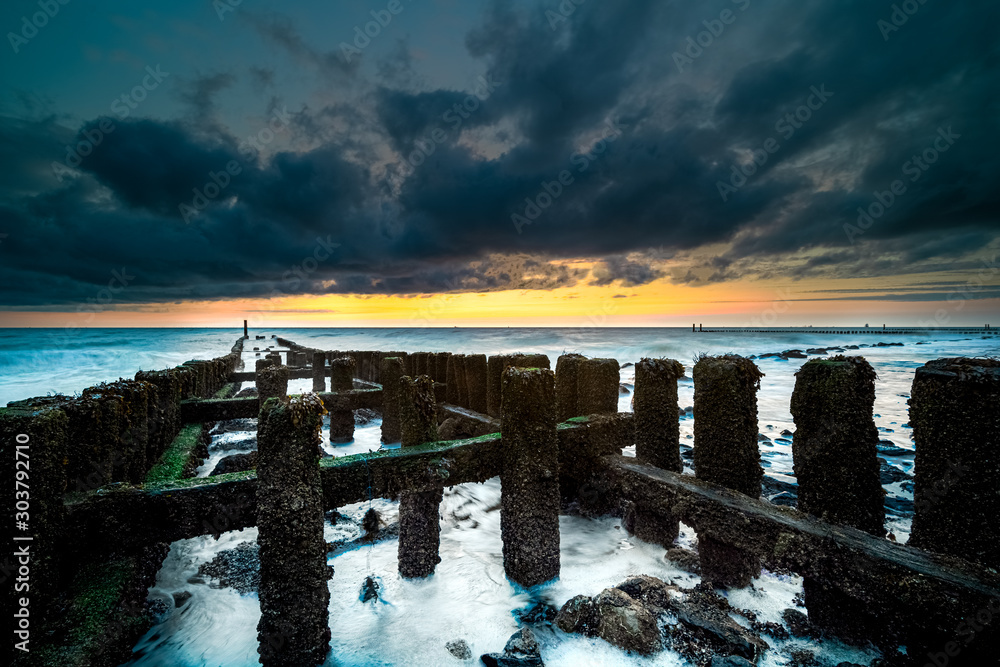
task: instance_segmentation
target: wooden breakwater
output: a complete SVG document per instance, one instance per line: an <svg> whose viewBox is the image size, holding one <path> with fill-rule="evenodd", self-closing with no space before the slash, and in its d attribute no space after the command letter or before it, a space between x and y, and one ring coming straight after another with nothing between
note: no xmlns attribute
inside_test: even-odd
<svg viewBox="0 0 1000 667"><path fill-rule="evenodd" d="M719 586L742 586L763 567L794 571L805 578L805 603L814 624L846 639L907 646L912 655L932 654L964 639L955 633L962 621L1000 606L1000 504L995 493L1000 410L1000 362L974 359L939 359L916 370L911 403L917 461L913 539L909 546L886 540L873 417L874 373L861 357L813 358L800 369L791 401L797 430L792 454L799 485L799 509L781 508L761 499L756 406L759 372L750 360L732 356L701 358L695 367L695 475L681 474L675 409L679 364L671 360L642 360L636 379L635 413L617 413L618 361L564 354L553 372L545 355L458 355L428 352L315 350L278 338L287 351L263 360L254 371L240 371L241 338L228 356L85 391L83 397L30 399L0 410L3 455L12 458L19 434L28 436L32 453L32 570L51 578L32 592L32 654L13 655L16 664L119 664L150 621L143 597L171 541L256 525L262 528L260 658L265 665L319 664L328 653L330 634L327 555L316 540L322 535L323 512L374 497L401 498L400 574L409 577L428 576L439 562L438 507L443 487L501 477L503 566L510 580L529 587L559 576L559 502L571 500L593 513L630 513L632 530L642 539L669 545L681 521L698 531L703 578ZM193 479L189 473L201 459L205 422L259 416L257 470ZM403 439L403 448L320 460L315 451L321 411L348 412L364 407L382 411L385 441ZM436 427L443 416L470 421L482 436L439 442ZM961 645L961 659L984 665L996 648L996 634L979 633L975 642ZM289 377L312 378L315 393L286 396ZM232 398L236 381L256 381L263 397ZM623 457L621 449L636 444L638 458Z"/></svg>

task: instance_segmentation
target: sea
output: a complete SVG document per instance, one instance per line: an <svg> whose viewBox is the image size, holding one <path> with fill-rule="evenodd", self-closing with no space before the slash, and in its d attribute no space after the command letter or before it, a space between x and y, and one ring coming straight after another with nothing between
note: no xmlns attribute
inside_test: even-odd
<svg viewBox="0 0 1000 667"><path fill-rule="evenodd" d="M391 536L370 545L359 545L361 517L370 506L378 510L386 527L393 525L398 503L381 499L342 508L326 521L326 538L333 544L330 615L332 638L328 665L476 665L481 654L501 651L524 613L542 604L557 608L577 594L593 595L636 574L648 574L689 588L701 580L664 559L664 549L628 535L617 518L560 517L561 573L557 580L528 591L509 582L503 574L498 478L482 484L463 484L446 490L441 507L441 561L432 577L415 581L401 579L396 571L397 541ZM935 329L872 334L849 329L694 332L686 328L621 328L596 326L571 328L315 328L252 330L243 355L248 368L267 347L280 351L275 335L306 346L332 350L367 349L493 354L518 352L547 354L554 368L558 355L569 352L617 359L622 366L619 411L631 411L635 363L645 357L670 357L684 364L687 376L679 382L679 408L693 406L692 365L699 355L733 353L754 358L764 375L758 397L760 461L779 503L780 489L795 485L791 448L795 427L788 408L797 370L807 359L760 356L797 349L813 359L825 348L845 348L844 354L865 356L877 373L874 419L879 432L886 503L886 537L905 544L912 519L913 444L907 405L915 369L930 360L945 357L1000 355L1000 337L992 331ZM174 667L258 665L256 627L260 614L256 591L235 589L201 570L204 565L242 544L256 544L256 527L174 542L148 595L158 613L156 625L136 644L130 665ZM243 331L235 329L0 329L0 403L51 394L75 395L93 384L226 354ZM680 655L667 650L648 657L630 656L599 639L567 634L543 625L535 628L545 665L688 665ZM765 570L748 588L724 592L731 605L754 612L760 621L781 623L784 609L800 609L801 578ZM779 640L762 636L771 646L758 663L766 667L784 665L791 650L811 650L823 664L868 663L880 655L876 648L849 646L828 638ZM198 476L207 476L224 456L253 449L252 419L244 431L216 433ZM332 445L326 430L323 447L328 455L339 456L399 445L379 443L379 419L359 419L353 442ZM693 445L693 418L689 410L680 417L682 449ZM379 584L379 600L363 602L360 588L369 575ZM447 650L446 643L465 640L474 658L462 661ZM679 546L693 547L697 540L694 531L683 525ZM310 380L292 380L289 392L309 391Z"/></svg>

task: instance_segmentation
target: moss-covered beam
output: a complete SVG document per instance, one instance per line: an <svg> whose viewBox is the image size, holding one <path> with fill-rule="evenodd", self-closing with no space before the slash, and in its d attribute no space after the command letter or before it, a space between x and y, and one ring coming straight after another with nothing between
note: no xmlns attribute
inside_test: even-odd
<svg viewBox="0 0 1000 667"><path fill-rule="evenodd" d="M149 471L144 480L146 484L157 484L170 482L189 475L196 465L192 465L193 455L199 444L203 444L203 426L199 424L188 424L182 428L171 444L153 467Z"/></svg>
<svg viewBox="0 0 1000 667"><path fill-rule="evenodd" d="M259 408L259 400L256 396L247 398L209 399L189 399L181 402L181 420L187 423L217 421L240 418L253 418L258 416ZM325 392L318 394L328 408L343 408L353 410L364 408L381 409L381 388L357 389L341 392Z"/></svg>

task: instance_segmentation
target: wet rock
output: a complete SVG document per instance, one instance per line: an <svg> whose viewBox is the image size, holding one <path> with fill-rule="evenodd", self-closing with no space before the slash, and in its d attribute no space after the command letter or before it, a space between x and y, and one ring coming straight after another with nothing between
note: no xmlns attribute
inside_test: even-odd
<svg viewBox="0 0 1000 667"><path fill-rule="evenodd" d="M679 547L668 549L664 557L670 562L680 569L693 574L700 574L700 559L697 553L691 550Z"/></svg>
<svg viewBox="0 0 1000 667"><path fill-rule="evenodd" d="M814 667L820 664L816 659L815 654L811 651L803 649L789 651L789 656L790 658L789 667Z"/></svg>
<svg viewBox="0 0 1000 667"><path fill-rule="evenodd" d="M793 507L797 506L797 498L798 490L796 485L791 483L779 480L765 475L762 480L762 487L761 496L773 504L777 505Z"/></svg>
<svg viewBox="0 0 1000 667"><path fill-rule="evenodd" d="M174 605L178 608L182 606L192 597L192 593L188 591L180 591L173 594Z"/></svg>
<svg viewBox="0 0 1000 667"><path fill-rule="evenodd" d="M362 585L360 598L362 602L366 603L373 600L377 601L379 598L378 592L380 587L373 577L369 576L368 575Z"/></svg>
<svg viewBox="0 0 1000 667"><path fill-rule="evenodd" d="M770 443L771 439L766 435L762 433L758 433L758 434L757 438L758 442Z"/></svg>
<svg viewBox="0 0 1000 667"><path fill-rule="evenodd" d="M248 453L230 455L221 459L210 474L212 476L238 472L243 472L255 469L257 464L257 452L253 451Z"/></svg>
<svg viewBox="0 0 1000 667"><path fill-rule="evenodd" d="M796 637L813 638L818 636L819 632L804 613L795 609L784 609L782 617L791 634Z"/></svg>
<svg viewBox="0 0 1000 667"><path fill-rule="evenodd" d="M210 576L219 582L220 587L230 587L242 594L257 592L260 584L260 571L259 548L255 542L243 542L234 548L222 551L213 559L199 568L198 574Z"/></svg>
<svg viewBox="0 0 1000 667"><path fill-rule="evenodd" d="M804 354L801 350L795 349L787 350L781 353L780 356L785 359L796 358L808 358L808 355Z"/></svg>
<svg viewBox="0 0 1000 667"><path fill-rule="evenodd" d="M667 583L657 578L646 575L637 575L614 587L624 592L633 599L648 607L652 607L658 610L665 610L669 608L674 595L680 591L678 587Z"/></svg>
<svg viewBox="0 0 1000 667"><path fill-rule="evenodd" d="M235 433L231 436L224 436L211 444L211 450L219 452L223 452L241 450L256 450L258 447L256 433Z"/></svg>
<svg viewBox="0 0 1000 667"><path fill-rule="evenodd" d="M673 602L671 606L680 623L671 628L670 643L683 654L695 651L705 656L704 649L711 649L710 655L734 655L743 657L753 662L767 649L767 644L753 632L741 626L729 616L730 607L727 601L719 596L708 585L700 584L689 591L686 599Z"/></svg>
<svg viewBox="0 0 1000 667"><path fill-rule="evenodd" d="M622 590L615 588L603 590L594 600L594 617L596 624L595 633L606 641L625 650L648 655L661 649L662 645L659 631L653 614L645 607Z"/></svg>
<svg viewBox="0 0 1000 667"><path fill-rule="evenodd" d="M472 659L472 654L470 648L465 640L460 639L452 641L446 643L446 649L455 657L460 660L468 660Z"/></svg>
<svg viewBox="0 0 1000 667"><path fill-rule="evenodd" d="M630 394L630 390L628 386L622 383L620 383L619 388L619 394L622 395L626 395Z"/></svg>
<svg viewBox="0 0 1000 667"><path fill-rule="evenodd" d="M532 631L528 628L523 628L512 635L508 641L502 654L494 653L482 655L481 660L488 667L541 667L545 664L541 660L539 646Z"/></svg>
<svg viewBox="0 0 1000 667"><path fill-rule="evenodd" d="M806 351L807 354L818 355L823 355L827 354L827 348L808 348Z"/></svg>
<svg viewBox="0 0 1000 667"><path fill-rule="evenodd" d="M885 485L912 479L912 476L898 468L889 464L884 458L879 457L880 473L880 483Z"/></svg>
<svg viewBox="0 0 1000 667"><path fill-rule="evenodd" d="M373 409L366 408L362 408L354 411L354 420L356 426L366 426L376 421L382 417L379 412Z"/></svg>
<svg viewBox="0 0 1000 667"><path fill-rule="evenodd" d="M752 667L754 664L739 656L717 656L712 658L709 667Z"/></svg>
<svg viewBox="0 0 1000 667"><path fill-rule="evenodd" d="M366 512L362 520L361 526L366 537L371 537L379 530L381 523L381 518L378 512L373 508L369 508Z"/></svg>
<svg viewBox="0 0 1000 667"><path fill-rule="evenodd" d="M153 618L157 622L162 622L169 615L170 607L166 600L159 598L155 598L148 601L148 609Z"/></svg>
<svg viewBox="0 0 1000 667"><path fill-rule="evenodd" d="M558 628L568 633L575 633L593 636L594 632L593 614L594 610L592 598L584 595L577 595L565 603L556 616L555 623Z"/></svg>
<svg viewBox="0 0 1000 667"><path fill-rule="evenodd" d="M887 495L884 500L885 509L898 516L911 516L914 512L915 506L913 500L893 495Z"/></svg>
<svg viewBox="0 0 1000 667"><path fill-rule="evenodd" d="M906 450L895 445L891 440L885 439L880 439L877 445L878 453L883 456L901 456L914 453L910 450Z"/></svg>
<svg viewBox="0 0 1000 667"><path fill-rule="evenodd" d="M785 437L791 437L794 435L793 432L788 429L785 429L781 431L780 435L784 436Z"/></svg>
<svg viewBox="0 0 1000 667"><path fill-rule="evenodd" d="M514 611L514 615L520 624L527 625L538 625L551 623L556 617L559 610L553 606L543 602L539 602L526 608Z"/></svg>
<svg viewBox="0 0 1000 667"><path fill-rule="evenodd" d="M216 423L211 429L209 434L214 436L232 432L256 431L257 427L257 418L237 418L239 419L224 420ZM256 395L256 389L253 387L254 395ZM237 397L240 397L238 393Z"/></svg>

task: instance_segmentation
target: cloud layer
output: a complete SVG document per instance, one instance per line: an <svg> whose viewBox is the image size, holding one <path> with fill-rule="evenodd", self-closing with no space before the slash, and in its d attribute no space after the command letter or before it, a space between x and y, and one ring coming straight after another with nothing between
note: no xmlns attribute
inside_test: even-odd
<svg viewBox="0 0 1000 667"><path fill-rule="evenodd" d="M586 281L628 288L664 278L688 283L773 277L872 277L920 272L978 270L976 255L997 247L1000 230L1000 155L995 131L1000 104L996 3L924 4L894 31L892 3L861 1L663 3L639 0L627 3L583 3L562 20L552 18L560 4L486 3L477 23L465 26L465 61L483 74L465 90L436 86L433 66L424 65L412 34L377 62L343 63L335 44L309 42L287 18L244 11L243 31L289 57L316 89L337 88L324 102L284 106L281 77L266 56L241 71L191 75L174 89L185 111L178 117L91 118L74 132L50 117L28 114L1 116L0 230L10 235L0 245L0 306L57 306L91 299L122 268L134 275L125 298L131 302L260 297L277 294L386 294L556 288ZM251 135L230 128L244 125L247 112L228 94L240 79L257 91ZM561 262L574 257L594 260L590 273Z"/></svg>

